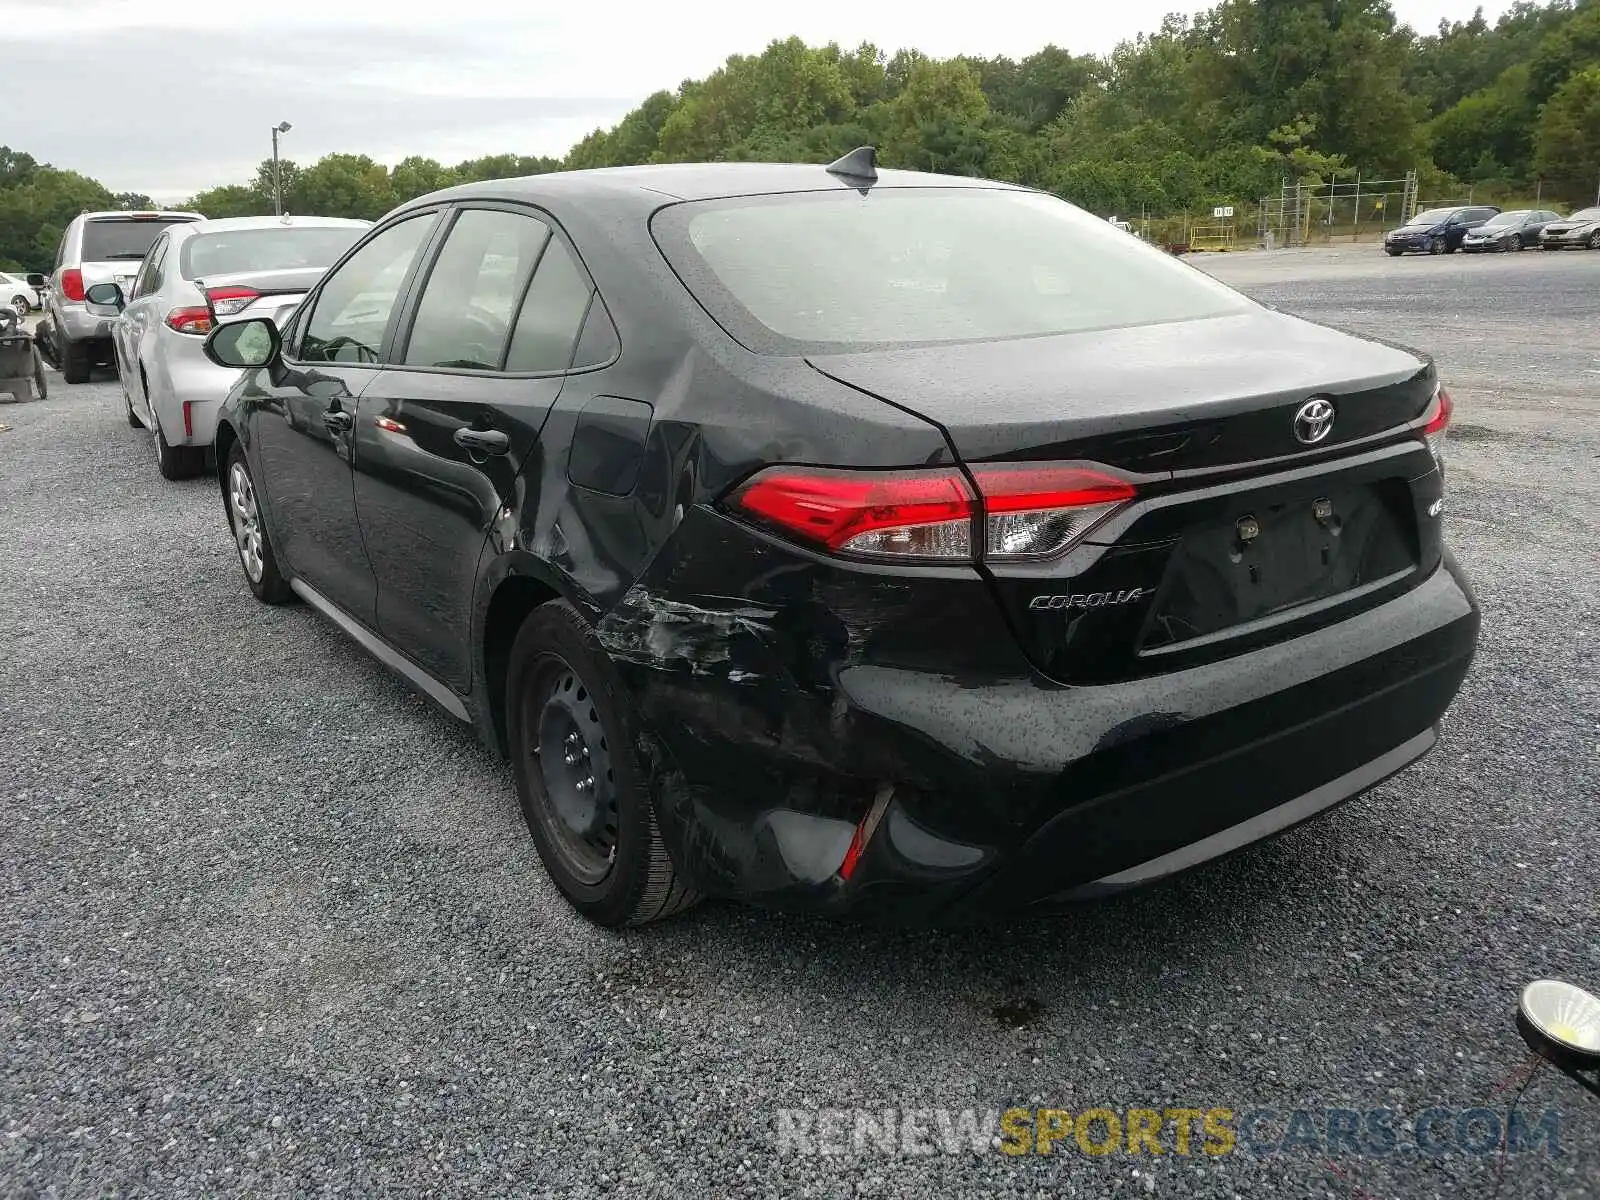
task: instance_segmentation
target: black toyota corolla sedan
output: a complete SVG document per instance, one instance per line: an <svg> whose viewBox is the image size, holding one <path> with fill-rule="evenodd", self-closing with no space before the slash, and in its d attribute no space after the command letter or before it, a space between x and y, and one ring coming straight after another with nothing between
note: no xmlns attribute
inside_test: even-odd
<svg viewBox="0 0 1600 1200"><path fill-rule="evenodd" d="M582 914L607 927L651 922L708 895L893 921L947 921L1046 908L1157 879L1295 825L1376 784L1425 754L1473 656L1480 617L1469 587L1441 540L1442 454L1452 404L1427 358L1271 311L1065 202L1018 186L877 169L868 150L831 165L659 165L477 183L423 197L391 213L331 269L281 331L263 320L224 324L207 342L214 361L245 369L222 411L216 446L225 509L250 588L268 604L303 599L510 759L530 831L552 880Z"/></svg>

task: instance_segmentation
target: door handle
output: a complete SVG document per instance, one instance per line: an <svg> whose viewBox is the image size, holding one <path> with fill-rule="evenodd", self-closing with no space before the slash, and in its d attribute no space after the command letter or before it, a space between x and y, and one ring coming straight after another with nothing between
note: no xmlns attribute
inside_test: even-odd
<svg viewBox="0 0 1600 1200"><path fill-rule="evenodd" d="M324 424L333 433L345 433L350 431L354 422L353 416L348 412L338 409L331 409L324 412L321 418Z"/></svg>
<svg viewBox="0 0 1600 1200"><path fill-rule="evenodd" d="M461 428L454 432L453 439L460 446L472 453L488 455L497 455L506 453L510 446L510 440L507 434L499 430L483 430L467 428Z"/></svg>

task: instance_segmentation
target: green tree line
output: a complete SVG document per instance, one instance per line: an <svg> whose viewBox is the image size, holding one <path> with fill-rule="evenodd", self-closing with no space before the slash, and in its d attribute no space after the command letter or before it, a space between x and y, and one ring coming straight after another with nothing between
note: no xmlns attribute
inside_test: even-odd
<svg viewBox="0 0 1600 1200"><path fill-rule="evenodd" d="M1396 22L1388 0L1222 0L1194 17L1175 16L1104 56L1078 55L1052 45L1020 60L963 56L938 60L908 49L889 55L875 47L808 46L797 38L774 42L758 55L735 55L711 75L650 96L612 128L594 130L561 159L498 154L449 166L418 156L387 167L363 155L333 154L306 168L286 160L280 165L284 207L291 212L376 218L397 204L454 182L650 162L761 160L825 162L862 143L875 145L885 165L1004 179L1048 189L1096 212L1167 214L1256 199L1297 178L1314 184L1355 169L1371 180L1418 171L1429 195L1453 194L1474 185L1489 193L1530 194L1536 180L1546 197L1576 205L1593 200L1600 175L1600 0L1522 0L1491 25L1481 13L1421 36ZM0 266L45 267L64 223L84 208L138 207L146 197L113 195L93 180L0 147ZM217 218L273 211L273 165L265 161L251 181L201 191L187 206Z"/></svg>

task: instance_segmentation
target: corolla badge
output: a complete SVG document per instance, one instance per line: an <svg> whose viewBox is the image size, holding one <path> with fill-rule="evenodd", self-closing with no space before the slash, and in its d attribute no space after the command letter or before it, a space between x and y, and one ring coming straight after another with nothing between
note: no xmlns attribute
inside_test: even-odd
<svg viewBox="0 0 1600 1200"><path fill-rule="evenodd" d="M1332 429L1335 413L1332 403L1324 398L1318 397L1307 401L1298 410L1293 419L1293 429L1296 439L1303 444L1312 445L1320 442L1326 438Z"/></svg>
<svg viewBox="0 0 1600 1200"><path fill-rule="evenodd" d="M1151 595L1155 588L1136 588L1085 593L1047 594L1034 596L1030 601L1028 607L1033 610L1057 610L1071 608L1092 608L1132 603Z"/></svg>

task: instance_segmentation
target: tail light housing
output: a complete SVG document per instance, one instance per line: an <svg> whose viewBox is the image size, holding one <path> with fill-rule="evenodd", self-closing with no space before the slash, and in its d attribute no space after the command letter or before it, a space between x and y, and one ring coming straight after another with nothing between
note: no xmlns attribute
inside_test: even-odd
<svg viewBox="0 0 1600 1200"><path fill-rule="evenodd" d="M984 519L984 558L989 561L1006 562L1033 561L1053 558L1063 554L1119 507L1136 497L1134 484L1102 467L1076 464L986 464L971 468L982 499Z"/></svg>
<svg viewBox="0 0 1600 1200"><path fill-rule="evenodd" d="M86 290L81 270L72 268L62 270L61 281L62 293L69 302L84 302L86 298Z"/></svg>
<svg viewBox="0 0 1600 1200"><path fill-rule="evenodd" d="M176 308L170 311L165 318L165 324L175 332L198 336L203 336L209 333L213 325L210 310L202 305Z"/></svg>
<svg viewBox="0 0 1600 1200"><path fill-rule="evenodd" d="M1453 415L1453 401L1447 391L1441 385L1436 391L1422 419L1421 432L1436 462L1442 466L1445 443L1449 425Z"/></svg>
<svg viewBox="0 0 1600 1200"><path fill-rule="evenodd" d="M965 561L972 559L975 499L964 477L956 470L869 472L798 467L773 467L758 473L733 493L732 506L750 517L830 552L904 560Z"/></svg>
<svg viewBox="0 0 1600 1200"><path fill-rule="evenodd" d="M915 563L1027 562L1059 557L1137 493L1134 484L1111 470L1093 464L976 464L969 475L956 468L897 471L860 471L788 466L766 468L735 489L724 503L733 510L794 539L832 553L875 560Z"/></svg>
<svg viewBox="0 0 1600 1200"><path fill-rule="evenodd" d="M206 289L206 295L215 314L219 316L235 316L260 297L260 293L254 289L246 287L218 287Z"/></svg>

